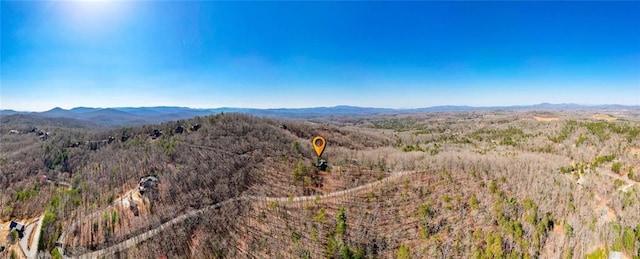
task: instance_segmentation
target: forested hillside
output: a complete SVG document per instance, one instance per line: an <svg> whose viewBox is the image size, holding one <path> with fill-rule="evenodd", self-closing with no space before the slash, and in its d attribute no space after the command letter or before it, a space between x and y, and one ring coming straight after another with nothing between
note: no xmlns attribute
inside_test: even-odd
<svg viewBox="0 0 640 259"><path fill-rule="evenodd" d="M154 125L106 130L65 127L21 121L19 125L3 124L0 133L1 221L34 219L43 215L40 249L69 256L170 257L258 257L296 258L341 257L354 258L403 257L407 258L496 257L583 257L617 250L628 256L637 256L640 248L640 127L637 113L606 115L589 112L476 112L472 111L393 115L359 118L345 118L321 124L299 121L269 119L237 114L221 114ZM328 146L323 156L330 164L326 172L312 166L317 160L310 141L316 135L325 136ZM158 180L140 190L141 178Z"/></svg>

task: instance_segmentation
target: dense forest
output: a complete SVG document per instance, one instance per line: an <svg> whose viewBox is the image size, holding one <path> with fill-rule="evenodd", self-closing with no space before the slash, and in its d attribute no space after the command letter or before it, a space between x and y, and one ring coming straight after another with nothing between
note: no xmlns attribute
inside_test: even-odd
<svg viewBox="0 0 640 259"><path fill-rule="evenodd" d="M76 256L199 258L238 257L265 258L390 258L470 258L605 257L613 250L632 258L640 254L640 115L629 111L603 115L596 112L471 111L333 118L314 122L271 119L228 113L136 127L105 129L71 120L65 123L13 117L0 123L0 221L43 219L38 248L46 254ZM323 157L330 165L325 172L313 166L317 159L310 140L319 134L329 142Z"/></svg>

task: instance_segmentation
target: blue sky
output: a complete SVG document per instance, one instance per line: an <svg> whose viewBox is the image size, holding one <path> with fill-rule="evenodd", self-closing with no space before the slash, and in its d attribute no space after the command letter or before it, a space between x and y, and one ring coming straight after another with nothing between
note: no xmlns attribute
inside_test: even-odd
<svg viewBox="0 0 640 259"><path fill-rule="evenodd" d="M1 89L0 108L39 111L60 107L185 106L201 108L216 107L250 107L261 108L348 105L377 107L408 108L442 105L470 105L483 106L549 103L616 104L640 105L640 2L340 2L84 1L1 1Z"/></svg>

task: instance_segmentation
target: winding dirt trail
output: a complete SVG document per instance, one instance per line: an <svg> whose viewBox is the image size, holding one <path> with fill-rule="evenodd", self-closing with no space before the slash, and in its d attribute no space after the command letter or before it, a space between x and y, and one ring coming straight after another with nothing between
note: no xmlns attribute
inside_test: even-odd
<svg viewBox="0 0 640 259"><path fill-rule="evenodd" d="M607 171L601 173L608 176L612 178L618 179L623 181L630 185L639 185L640 187L640 182L634 180L629 178L628 177L627 175L621 176L617 174Z"/></svg>
<svg viewBox="0 0 640 259"><path fill-rule="evenodd" d="M128 239L109 247L99 250L80 255L72 256L79 258L94 258L106 256L132 247L158 234L162 231L174 225L182 222L189 218L197 216L213 209L219 208L229 203L237 201L248 201L269 203L270 202L295 203L313 202L317 200L324 200L333 198L346 196L364 190L369 190L388 183L399 178L409 175L417 173L416 171L403 171L397 172L383 179L349 189L320 195L291 197L274 197L252 196L242 196L229 199L209 206L199 210L191 211L176 217L171 220L166 222L155 228ZM87 216L80 220L75 222L62 233L59 240L64 241L67 234L80 222L91 216L99 215L102 209ZM126 194L121 197L126 197ZM65 258L68 258L65 254Z"/></svg>
<svg viewBox="0 0 640 259"><path fill-rule="evenodd" d="M597 224L600 226L607 222L615 221L617 214L615 210L608 204L612 201L612 197L604 198L596 193L594 197L597 202L594 208L595 211L600 215L598 219ZM611 178L621 180L627 184L616 189L619 191L627 192L631 188L636 185L640 186L640 182L630 179L626 176L621 176L617 174L608 171L604 171L599 173Z"/></svg>
<svg viewBox="0 0 640 259"><path fill-rule="evenodd" d="M25 229L24 236L18 243L26 258L36 258L38 250L38 243L41 231L44 215L42 215L36 220L26 224Z"/></svg>
<svg viewBox="0 0 640 259"><path fill-rule="evenodd" d="M613 197L604 198L596 193L594 197L597 202L596 203L594 209L598 216L596 223L597 226L601 226L608 222L616 221L617 215L618 215L614 208L609 205ZM628 178L628 176L621 176L609 171L599 172L606 176L614 179L618 179L628 184L617 188L617 191L627 192L631 188L636 185L640 186L640 182ZM599 248L603 248L606 246L599 241L595 242L600 245L592 246L585 250L587 253L591 253Z"/></svg>
<svg viewBox="0 0 640 259"><path fill-rule="evenodd" d="M127 198L132 193L136 190L133 189L126 192L123 195L116 199L108 206L93 212L75 221L68 227L63 230L58 240L58 249L60 253L64 255L64 245L67 234L77 227L77 225L87 220L88 219L93 218L100 215L105 211L114 207L122 203L123 199ZM66 255L65 258L69 258Z"/></svg>

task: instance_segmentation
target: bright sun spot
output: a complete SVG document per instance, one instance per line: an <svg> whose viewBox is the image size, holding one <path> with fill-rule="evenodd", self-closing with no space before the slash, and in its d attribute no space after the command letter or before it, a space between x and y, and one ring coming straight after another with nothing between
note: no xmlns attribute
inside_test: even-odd
<svg viewBox="0 0 640 259"><path fill-rule="evenodd" d="M59 3L64 6L62 14L67 26L77 33L90 37L96 37L105 36L110 32L115 30L127 19L128 13L128 6L132 3L125 1L112 1L90 0L82 1L63 1Z"/></svg>

